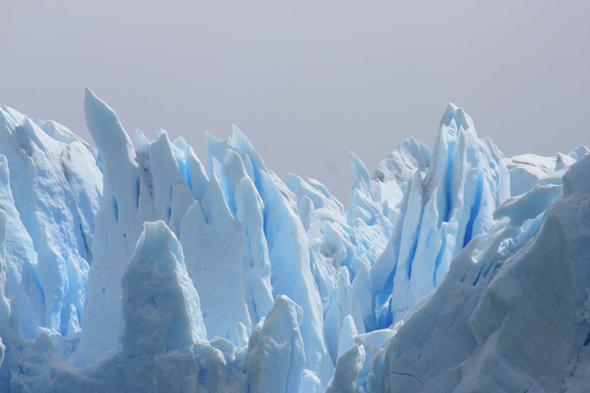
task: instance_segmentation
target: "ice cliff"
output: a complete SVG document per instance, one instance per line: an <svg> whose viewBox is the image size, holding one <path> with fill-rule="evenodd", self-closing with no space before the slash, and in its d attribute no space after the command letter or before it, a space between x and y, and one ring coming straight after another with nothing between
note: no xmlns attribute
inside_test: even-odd
<svg viewBox="0 0 590 393"><path fill-rule="evenodd" d="M583 392L590 384L590 159L584 146L550 158L527 154L506 159L489 138L479 139L472 120L462 109L450 104L441 121L433 151L414 139L404 141L370 173L362 161L351 152L352 185L347 209L321 182L291 174L283 181L271 171L238 127L225 142L207 135L205 165L182 137L172 142L163 130L150 142L138 129L133 143L114 111L87 88L84 108L87 126L96 148L56 122L33 120L6 106L0 112L0 391L25 392L312 392Z"/></svg>

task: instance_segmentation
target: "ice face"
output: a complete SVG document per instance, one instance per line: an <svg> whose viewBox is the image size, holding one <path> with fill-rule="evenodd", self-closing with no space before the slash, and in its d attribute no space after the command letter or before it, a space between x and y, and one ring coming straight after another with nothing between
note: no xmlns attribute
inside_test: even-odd
<svg viewBox="0 0 590 393"><path fill-rule="evenodd" d="M326 314L324 322L324 330L327 341L329 351L334 364L345 349L348 350L357 334L365 332L360 306L350 283L348 271L343 265L339 270L336 296Z"/></svg>
<svg viewBox="0 0 590 393"><path fill-rule="evenodd" d="M425 176L417 169L411 179L407 180L403 198L396 208L393 234L386 248L370 270L371 290L375 306L375 320L378 327L383 328L408 317L408 313L418 301L436 289L445 276L451 261L476 235L485 233L493 224L492 211L509 196L509 175L501 153L489 139L478 139L471 119L462 110L451 104L443 117L428 170Z"/></svg>
<svg viewBox="0 0 590 393"><path fill-rule="evenodd" d="M187 258L187 269L203 299L202 308L210 339L217 336L229 339L238 344L235 328L237 323L242 323L248 334L273 305L268 252L262 230L262 216L257 204L256 191L249 177L243 177L237 181L239 196L238 204L240 215L247 213L240 222L235 218L226 202L218 177L214 174L209 183L202 207L196 200L182 220L181 241L185 246ZM224 290L220 291L219 284L224 284Z"/></svg>
<svg viewBox="0 0 590 393"><path fill-rule="evenodd" d="M555 186L537 187L520 197L509 200L496 211L496 215L509 218L500 222L487 234L476 239L456 257L446 278L427 304L414 314L400 330L385 353L384 359L373 366L374 392L425 391L435 386L441 391L558 391L565 387L575 389L583 379L587 365L583 360L590 326L584 320L589 275L587 269L588 225L589 209L587 172L590 168L590 160L585 157L571 166L565 177L562 197Z"/></svg>
<svg viewBox="0 0 590 393"><path fill-rule="evenodd" d="M76 364L92 363L116 347L122 311L120 279L133 254L136 244L143 229L143 223L162 220L179 236L181 220L194 201L193 191L188 187L188 181L198 191L194 194L199 196L203 186L199 182L206 182L199 163L191 149L179 142L180 148L170 142L165 132L159 133L154 141L148 142L139 131L136 135L137 151L133 146L114 111L87 89L85 103L85 112L88 128L95 140L103 164L104 182L103 204L96 216L96 228L94 236L98 243L94 248L94 258L88 283L88 294L83 319L88 326L76 354Z"/></svg>
<svg viewBox="0 0 590 393"><path fill-rule="evenodd" d="M206 339L206 330L201 313L199 297L193 284L186 271L182 246L163 221L145 224L133 256L126 268L121 281L123 310L123 321L120 341L122 348L102 364L95 366L94 373L108 372L112 367L119 369L118 377L113 376L110 385L124 384L127 391L155 391L159 385L169 385L170 380L186 378L190 371L198 373L199 368L193 352L194 344ZM164 372L168 375L158 376L159 372Z"/></svg>
<svg viewBox="0 0 590 393"><path fill-rule="evenodd" d="M353 346L339 357L332 383L325 393L361 393L362 391L357 388L355 384L355 380L365 361L365 351L363 345L354 344Z"/></svg>
<svg viewBox="0 0 590 393"><path fill-rule="evenodd" d="M6 341L9 337L14 340L18 340L18 337L14 337L14 332L9 322L15 311L11 299L9 288L9 274L7 262L6 245L7 226L8 218L6 214L2 211L0 211L0 334ZM5 377L7 366L1 367L4 361L6 348L4 342L0 342L0 376ZM14 367L16 365L12 364L10 366Z"/></svg>
<svg viewBox="0 0 590 393"><path fill-rule="evenodd" d="M206 339L206 330L201 313L199 297L193 284L186 271L182 246L162 220L154 223L145 223L143 232L137 244L134 255L126 269L122 279L124 321L122 329L122 346L127 356L134 356L138 353L153 353L184 348Z"/></svg>
<svg viewBox="0 0 590 393"><path fill-rule="evenodd" d="M233 135L223 142L207 134L206 168L183 138L171 142L163 129L150 141L138 130L133 144L114 111L87 89L84 113L97 150L58 123L33 120L5 106L0 114L0 390L119 392L265 392L524 391L580 391L589 382L590 280L587 268L590 183L586 179L590 164L585 146L551 157L528 155L506 158L489 139L478 139L472 119L460 108L450 104L442 119L433 152L412 138L401 143L371 174L360 158L351 153L352 184L348 209L319 181L291 174L283 181L271 171L241 131L234 126Z"/></svg>
<svg viewBox="0 0 590 393"><path fill-rule="evenodd" d="M64 127L53 122L34 122L12 109L4 107L0 111L0 152L4 157L0 166L2 210L8 215L7 260L12 292L19 301L22 331L28 339L35 338L37 327L45 327L65 335L80 330L80 322L86 290L88 266L93 261L92 246L95 217L99 207L102 190L102 174L96 163L96 150Z"/></svg>
<svg viewBox="0 0 590 393"><path fill-rule="evenodd" d="M273 308L268 314L259 332L250 338L247 366L247 372L251 390L256 392L267 393L276 392L295 393L300 391L303 368L306 362L304 344L299 327L303 318L303 312L302 308L285 296L277 296Z"/></svg>

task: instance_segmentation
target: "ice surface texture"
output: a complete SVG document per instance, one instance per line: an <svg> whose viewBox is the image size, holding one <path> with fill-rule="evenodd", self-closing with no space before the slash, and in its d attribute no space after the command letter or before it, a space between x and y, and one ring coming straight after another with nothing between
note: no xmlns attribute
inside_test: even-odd
<svg viewBox="0 0 590 393"><path fill-rule="evenodd" d="M403 142L370 173L362 161L351 152L352 183L347 211L322 183L290 174L284 182L269 169L242 132L234 126L233 135L223 142L207 134L205 166L182 137L172 142L162 129L151 142L138 130L133 144L114 111L87 89L84 110L96 149L59 124L31 119L5 106L0 112L0 391L63 392L432 392L582 392L590 383L590 236L590 159L584 146L554 157L524 155L506 159L490 139L479 139L472 120L462 109L450 104L442 119L433 152L413 138Z"/></svg>

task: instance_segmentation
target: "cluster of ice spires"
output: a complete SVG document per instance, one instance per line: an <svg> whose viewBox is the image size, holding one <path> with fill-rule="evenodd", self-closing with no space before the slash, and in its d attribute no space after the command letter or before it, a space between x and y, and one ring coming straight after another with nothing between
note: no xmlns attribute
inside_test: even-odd
<svg viewBox="0 0 590 393"><path fill-rule="evenodd" d="M370 174L363 162L351 152L352 183L348 211L320 182L290 174L284 182L267 167L251 144L236 127L226 142L207 136L206 168L183 138L171 142L163 130L150 142L137 130L134 145L113 110L87 89L85 103L86 122L97 149L57 123L32 120L5 106L0 113L0 391L31 392L371 392L523 392L582 391L590 382L590 196L590 159L584 146L552 158L528 155L506 158L489 139L479 139L470 116L451 103L442 119L433 152L414 139L406 140Z"/></svg>

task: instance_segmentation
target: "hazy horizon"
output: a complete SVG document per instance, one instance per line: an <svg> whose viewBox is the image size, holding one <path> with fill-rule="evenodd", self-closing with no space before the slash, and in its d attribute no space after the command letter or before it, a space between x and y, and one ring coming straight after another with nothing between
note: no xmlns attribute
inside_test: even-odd
<svg viewBox="0 0 590 393"><path fill-rule="evenodd" d="M121 4L111 0L91 5L67 1L56 2L7 0L0 7L0 102L34 118L55 120L90 141L83 114L84 86L88 86L117 113L132 140L134 129L140 129L150 138L162 127L173 139L182 135L205 163L205 130L221 140L230 135L233 123L247 135L269 168L284 179L289 172L322 182L347 206L347 192L352 183L348 152L352 151L364 161L370 171L403 140L412 136L432 148L441 117L450 101L464 108L474 121L479 137L490 137L507 156L529 153L548 155L567 152L581 144L590 145L590 27L590 3L535 1L513 3L455 2L423 4L370 2L235 2L154 4L132 1Z"/></svg>

